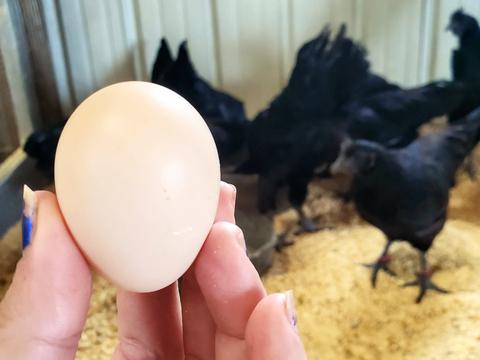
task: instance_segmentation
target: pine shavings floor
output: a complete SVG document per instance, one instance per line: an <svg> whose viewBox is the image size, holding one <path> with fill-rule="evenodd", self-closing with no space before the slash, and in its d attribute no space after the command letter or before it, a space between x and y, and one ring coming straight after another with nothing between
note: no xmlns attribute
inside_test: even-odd
<svg viewBox="0 0 480 360"><path fill-rule="evenodd" d="M435 282L453 292L447 295L428 294L421 305L413 303L418 289L400 287L406 281L411 280L418 264L416 252L406 244L398 243L392 249L392 269L399 275L395 278L380 274L377 289L372 290L369 283L369 272L358 264L375 260L385 242L381 233L358 219L350 205L343 205L331 198L310 201L311 210L332 228L297 238L294 244L276 256L274 265L264 279L269 292L293 289L296 297L300 331L309 355L309 359L420 359L425 360L442 359L449 360L480 359L480 261L480 218L477 207L480 202L480 180L474 183L462 175L458 186L452 193L450 219L429 253L430 262L436 269ZM95 277L91 310L81 339L77 360L109 359L116 345L115 304L115 290L99 277ZM0 244L0 298L6 291L20 253L20 226L11 229Z"/></svg>

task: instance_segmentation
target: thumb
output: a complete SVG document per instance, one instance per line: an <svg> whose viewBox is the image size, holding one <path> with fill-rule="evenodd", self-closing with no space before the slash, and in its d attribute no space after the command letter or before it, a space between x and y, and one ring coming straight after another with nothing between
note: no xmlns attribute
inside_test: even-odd
<svg viewBox="0 0 480 360"><path fill-rule="evenodd" d="M24 253L17 266L11 286L0 304L0 359L59 359L74 358L83 326L87 315L91 290L91 274L86 261L73 241L60 212L55 196L48 192L33 192L26 187L24 194L27 214L24 218ZM29 225L33 222L32 232Z"/></svg>
<svg viewBox="0 0 480 360"><path fill-rule="evenodd" d="M263 359L292 360L302 360L307 358L302 342L296 330L296 317L293 302L292 291L281 294L272 294L262 299L255 308L248 321L245 336L247 347L248 359L257 360Z"/></svg>

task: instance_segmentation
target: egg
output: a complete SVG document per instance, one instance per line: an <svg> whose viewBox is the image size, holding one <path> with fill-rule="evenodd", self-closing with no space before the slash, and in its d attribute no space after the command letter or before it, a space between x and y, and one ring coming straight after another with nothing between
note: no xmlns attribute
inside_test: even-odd
<svg viewBox="0 0 480 360"><path fill-rule="evenodd" d="M181 96L166 88L151 83L132 81L115 84L99 90L81 103L68 120L60 137L55 160L55 186L60 209L77 244L94 269L119 287L133 292L149 292L161 289L176 281L191 265L199 251L213 223L218 203L220 187L220 169L218 155L213 138L200 114Z"/></svg>

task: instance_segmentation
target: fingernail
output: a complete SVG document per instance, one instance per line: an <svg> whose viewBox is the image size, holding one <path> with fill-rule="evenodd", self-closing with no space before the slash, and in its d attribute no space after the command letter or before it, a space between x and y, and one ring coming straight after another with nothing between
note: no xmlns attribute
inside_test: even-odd
<svg viewBox="0 0 480 360"><path fill-rule="evenodd" d="M22 217L22 246L24 250L31 242L34 230L36 218L37 210L37 198L35 193L26 185L24 185L23 194L24 207Z"/></svg>
<svg viewBox="0 0 480 360"><path fill-rule="evenodd" d="M232 199L231 199L233 207L235 208L236 200L236 196L237 190L235 186L231 184L230 184L232 188Z"/></svg>
<svg viewBox="0 0 480 360"><path fill-rule="evenodd" d="M287 317L292 326L295 330L296 331L298 331L297 326L297 317L295 309L294 299L293 292L292 290L289 290L284 293L285 297L285 304Z"/></svg>

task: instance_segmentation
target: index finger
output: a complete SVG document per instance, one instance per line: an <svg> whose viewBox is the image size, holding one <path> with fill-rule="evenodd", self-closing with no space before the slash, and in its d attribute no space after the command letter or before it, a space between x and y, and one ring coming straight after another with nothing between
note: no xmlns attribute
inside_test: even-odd
<svg viewBox="0 0 480 360"><path fill-rule="evenodd" d="M194 264L196 278L209 310L215 322L218 331L229 336L243 339L247 322L255 306L267 294L256 270L246 254L245 250L240 244L237 238L243 239L243 233L237 226L226 222L217 222L213 227L201 251Z"/></svg>
<svg viewBox="0 0 480 360"><path fill-rule="evenodd" d="M210 359L215 358L215 337L216 327L199 286L194 271L193 265L182 278L181 291L184 339L185 353L187 358ZM235 223L234 213L236 190L234 186L221 181L219 203L215 222L223 221Z"/></svg>
<svg viewBox="0 0 480 360"><path fill-rule="evenodd" d="M221 181L219 201L216 217L214 223L218 222L223 221L229 222L235 225L235 219L234 214L236 194L236 189L234 185Z"/></svg>

